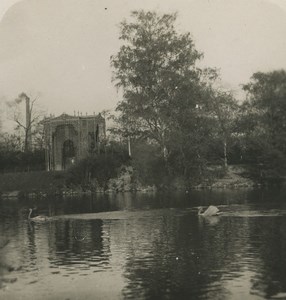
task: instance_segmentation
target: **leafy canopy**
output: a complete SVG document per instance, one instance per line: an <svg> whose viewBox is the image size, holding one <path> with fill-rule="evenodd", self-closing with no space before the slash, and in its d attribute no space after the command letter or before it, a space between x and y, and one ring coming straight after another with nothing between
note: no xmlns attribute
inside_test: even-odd
<svg viewBox="0 0 286 300"><path fill-rule="evenodd" d="M202 71L195 67L195 63L203 56L195 48L189 33L178 34L175 29L176 14L166 14L160 15L155 12L135 11L131 15L133 22L122 21L120 28L121 32L120 39L124 42L117 55L111 57L111 64L114 69L114 78L117 86L123 89L123 100L118 104L117 109L120 113L121 120L130 134L148 137L158 142L162 147L166 147L166 140L170 133L170 122L175 111L180 107L196 106L197 100L195 96Z"/></svg>

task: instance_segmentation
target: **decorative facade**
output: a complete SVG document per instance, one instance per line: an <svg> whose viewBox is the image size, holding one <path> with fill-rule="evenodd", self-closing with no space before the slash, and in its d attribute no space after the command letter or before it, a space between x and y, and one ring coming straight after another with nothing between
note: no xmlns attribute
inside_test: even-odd
<svg viewBox="0 0 286 300"><path fill-rule="evenodd" d="M105 119L100 114L96 115L82 116L72 116L65 114L63 114L58 117L53 117L47 118L42 121L44 127L45 145L45 152L46 170L63 170L67 169L75 163L80 160L99 151L100 144L106 136L106 128Z"/></svg>

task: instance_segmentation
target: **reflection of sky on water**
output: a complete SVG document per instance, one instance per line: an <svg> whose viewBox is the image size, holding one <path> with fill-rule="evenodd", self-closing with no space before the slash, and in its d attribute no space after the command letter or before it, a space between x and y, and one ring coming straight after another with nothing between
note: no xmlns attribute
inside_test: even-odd
<svg viewBox="0 0 286 300"><path fill-rule="evenodd" d="M286 222L284 204L266 205L259 201L251 201L227 205L223 199L221 208L226 214L218 218L206 219L198 217L192 206L199 204L206 205L195 198L191 204L187 198L161 198L154 204L155 199L145 195L137 198L120 195L118 201L113 195L108 205L101 199L79 201L73 200L74 212L70 206L67 211L64 203L55 204L51 202L49 209L42 204L41 211L50 211L53 216L59 213L71 213L103 211L103 207L114 209L126 209L121 212L101 213L101 219L79 218L86 215L69 215L70 218L56 219L50 222L38 224L29 223L25 220L27 203L23 202L13 205L5 203L0 204L1 211L6 211L8 216L0 219L0 236L9 240L8 244L0 250L0 298L9 299L30 299L37 294L43 299L63 298L78 299L84 298L93 299L96 293L98 299L104 298L111 299L158 299L162 298L177 299L240 299L268 299L272 296L281 295L286 291L286 260L284 256L286 248ZM241 217L232 217L236 211Z"/></svg>

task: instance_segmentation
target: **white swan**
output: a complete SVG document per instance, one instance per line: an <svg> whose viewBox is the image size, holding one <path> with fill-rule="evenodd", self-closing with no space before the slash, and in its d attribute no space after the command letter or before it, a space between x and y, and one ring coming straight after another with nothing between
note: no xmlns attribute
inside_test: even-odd
<svg viewBox="0 0 286 300"><path fill-rule="evenodd" d="M29 221L33 221L38 222L36 221L40 222L47 221L50 219L46 216L41 215L31 218L31 215L33 210L31 207L29 210L28 219Z"/></svg>
<svg viewBox="0 0 286 300"><path fill-rule="evenodd" d="M213 216L217 216L221 214L223 212L220 212L218 208L215 206L212 205L210 206L203 212L203 208L201 207L197 208L199 209L198 214L199 216L208 217Z"/></svg>

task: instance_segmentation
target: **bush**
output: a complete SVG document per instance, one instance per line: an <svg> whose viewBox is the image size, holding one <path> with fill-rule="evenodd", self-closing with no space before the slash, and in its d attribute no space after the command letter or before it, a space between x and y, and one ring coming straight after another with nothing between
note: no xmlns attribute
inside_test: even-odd
<svg viewBox="0 0 286 300"><path fill-rule="evenodd" d="M11 172L19 172L36 171L45 170L45 155L44 150L35 150L27 152L17 151L0 151L0 171L4 173Z"/></svg>
<svg viewBox="0 0 286 300"><path fill-rule="evenodd" d="M139 179L143 184L148 185L154 185L158 186L163 185L167 185L170 179L169 176L165 161L164 160L157 145L149 144L142 142L138 142L133 145L132 150L132 165Z"/></svg>
<svg viewBox="0 0 286 300"><path fill-rule="evenodd" d="M108 146L105 150L105 153L94 155L82 160L75 165L67 171L66 177L66 181L68 186L75 185L80 185L84 188L86 185L90 185L92 179L96 179L98 184L105 189L107 188L107 184L110 179L117 176L118 169L124 164L129 164L129 159L128 154L119 147L112 145L112 148Z"/></svg>

